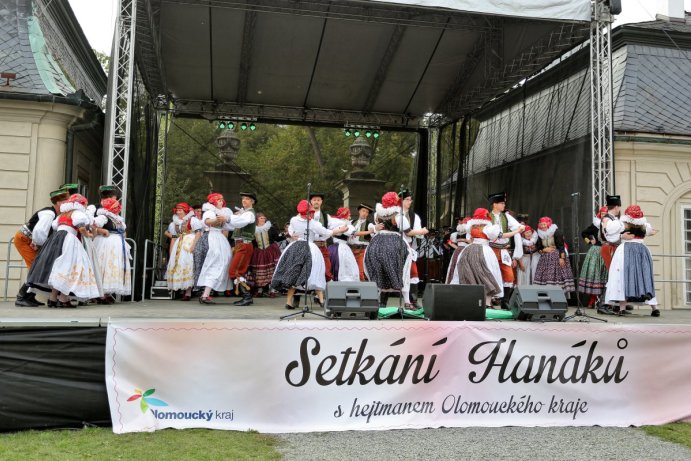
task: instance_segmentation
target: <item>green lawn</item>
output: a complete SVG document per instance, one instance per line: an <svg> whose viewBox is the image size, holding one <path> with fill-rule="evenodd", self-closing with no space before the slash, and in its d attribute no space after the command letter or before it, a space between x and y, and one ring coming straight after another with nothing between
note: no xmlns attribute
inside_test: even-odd
<svg viewBox="0 0 691 461"><path fill-rule="evenodd" d="M279 460L281 456L275 449L279 441L273 437L253 432L242 432L198 429L182 430L169 429L150 433L132 433L120 435L114 434L111 428L88 428L76 430L32 431L4 434L0 434L0 459L4 461L27 461L40 460L63 461L99 460L154 461L159 460L173 461L178 460L211 461L237 459Z"/></svg>
<svg viewBox="0 0 691 461"><path fill-rule="evenodd" d="M647 434L661 438L661 439L683 445L691 449L691 423L684 423L679 422L675 423L667 424L659 426L644 426L642 428Z"/></svg>

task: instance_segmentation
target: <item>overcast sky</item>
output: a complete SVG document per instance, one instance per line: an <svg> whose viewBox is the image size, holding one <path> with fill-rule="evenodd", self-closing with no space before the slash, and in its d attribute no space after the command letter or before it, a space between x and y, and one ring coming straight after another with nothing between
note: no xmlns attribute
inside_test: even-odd
<svg viewBox="0 0 691 461"><path fill-rule="evenodd" d="M116 12L118 0L69 0L85 34L93 48L106 54L110 54L115 21L117 16ZM647 21L655 19L655 15L658 11L657 0L622 0L622 14L618 16L614 26L626 23ZM691 0L685 0L685 10L691 11Z"/></svg>

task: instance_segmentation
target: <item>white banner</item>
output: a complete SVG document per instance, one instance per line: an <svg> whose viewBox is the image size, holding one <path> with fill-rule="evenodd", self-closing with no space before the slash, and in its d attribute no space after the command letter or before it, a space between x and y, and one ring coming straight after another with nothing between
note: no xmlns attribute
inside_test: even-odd
<svg viewBox="0 0 691 461"><path fill-rule="evenodd" d="M526 18L585 21L591 21L591 0L522 0L518 1L512 0L372 0L379 2L400 4L431 8L444 8L457 11L504 16L514 16Z"/></svg>
<svg viewBox="0 0 691 461"><path fill-rule="evenodd" d="M114 433L149 431L165 428L207 428L260 431L264 433L481 426L619 426L661 424L691 417L691 359L688 353L691 336L690 325L641 325L490 322L360 321L140 321L113 321L108 327L106 351L106 379Z"/></svg>

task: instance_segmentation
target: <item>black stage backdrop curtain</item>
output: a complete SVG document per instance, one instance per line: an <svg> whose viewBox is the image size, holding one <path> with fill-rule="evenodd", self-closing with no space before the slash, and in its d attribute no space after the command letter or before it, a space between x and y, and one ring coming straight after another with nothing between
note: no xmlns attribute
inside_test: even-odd
<svg viewBox="0 0 691 461"><path fill-rule="evenodd" d="M83 328L18 328L0 329L0 431L4 432L28 429L39 429L65 427L81 427L85 425L111 425L104 375L106 328Z"/></svg>

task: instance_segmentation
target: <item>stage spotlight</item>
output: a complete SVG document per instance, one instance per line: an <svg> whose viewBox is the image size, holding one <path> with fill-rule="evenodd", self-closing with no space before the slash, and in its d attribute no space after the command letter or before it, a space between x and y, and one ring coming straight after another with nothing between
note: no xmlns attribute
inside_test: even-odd
<svg viewBox="0 0 691 461"><path fill-rule="evenodd" d="M234 129L235 125L234 122L230 121L228 121L227 126L227 128L231 130Z"/></svg>
<svg viewBox="0 0 691 461"><path fill-rule="evenodd" d="M240 126L240 129L244 131L247 130L248 127L246 123L244 122L242 122Z"/></svg>
<svg viewBox="0 0 691 461"><path fill-rule="evenodd" d="M355 137L359 137L360 136L360 132L359 129L356 129L353 133L353 134Z"/></svg>
<svg viewBox="0 0 691 461"><path fill-rule="evenodd" d="M351 135L351 131L350 129L346 129L344 130L344 134L346 137L350 137Z"/></svg>
<svg viewBox="0 0 691 461"><path fill-rule="evenodd" d="M366 130L365 132L365 136L368 138L370 138L372 136L372 132L370 130Z"/></svg>
<svg viewBox="0 0 691 461"><path fill-rule="evenodd" d="M372 134L375 139L379 138L380 134L379 131L374 131L373 134Z"/></svg>
<svg viewBox="0 0 691 461"><path fill-rule="evenodd" d="M256 125L254 123L250 123L249 128L251 131L255 131L256 129Z"/></svg>
<svg viewBox="0 0 691 461"><path fill-rule="evenodd" d="M218 124L218 128L221 129L225 129L226 125L225 122L221 121Z"/></svg>

